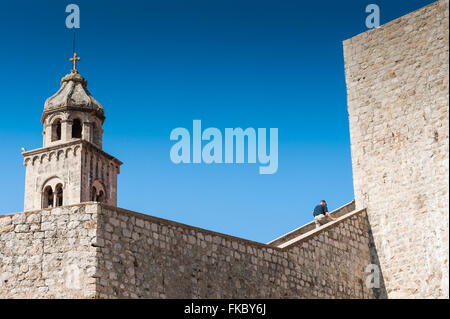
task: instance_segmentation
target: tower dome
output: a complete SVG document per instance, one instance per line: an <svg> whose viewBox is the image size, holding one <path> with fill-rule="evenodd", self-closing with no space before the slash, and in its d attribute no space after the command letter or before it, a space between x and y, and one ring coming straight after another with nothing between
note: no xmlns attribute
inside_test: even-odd
<svg viewBox="0 0 450 319"><path fill-rule="evenodd" d="M45 103L41 121L44 125L44 147L50 146L71 141L75 139L82 139L92 143L101 149L102 145L102 135L103 131L102 126L105 119L104 110L102 106L90 93L87 88L87 81L79 73L75 65L80 59L75 52L70 60L73 62L73 67L69 74L65 75L61 80L61 87L55 94L47 99Z"/></svg>
<svg viewBox="0 0 450 319"><path fill-rule="evenodd" d="M65 75L61 80L61 88L52 96L47 99L44 105L44 109L41 121L43 122L46 116L54 112L69 110L77 111L92 112L103 120L105 119L103 106L90 94L87 88L87 81L76 71L72 70L69 74Z"/></svg>

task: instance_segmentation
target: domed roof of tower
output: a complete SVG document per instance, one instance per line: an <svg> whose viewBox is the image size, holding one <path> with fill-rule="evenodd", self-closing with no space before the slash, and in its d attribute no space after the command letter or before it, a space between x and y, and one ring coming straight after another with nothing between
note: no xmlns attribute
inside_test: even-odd
<svg viewBox="0 0 450 319"><path fill-rule="evenodd" d="M90 93L87 88L87 81L80 75L76 69L76 65L74 62L74 67L69 74L65 75L61 80L61 88L52 96L47 99L44 106L44 109L41 121L43 122L47 115L54 112L68 110L75 110L89 112L93 112L104 121L104 110L102 106Z"/></svg>

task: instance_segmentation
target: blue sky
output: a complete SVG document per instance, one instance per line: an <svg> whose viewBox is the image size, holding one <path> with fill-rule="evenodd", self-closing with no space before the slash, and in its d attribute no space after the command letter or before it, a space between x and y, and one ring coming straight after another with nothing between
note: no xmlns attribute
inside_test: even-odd
<svg viewBox="0 0 450 319"><path fill-rule="evenodd" d="M60 1L9 1L0 3L0 104L2 111L0 130L0 213L22 212L25 173L20 148L34 149L42 146L42 127L40 120L45 100L58 90L60 79L71 69L72 31L65 28L65 6L70 3L78 4L81 11L81 28L77 30L77 52L82 59L79 65L80 73L87 79L89 90L105 109L104 150L124 162L118 182L118 206L128 209L261 242L267 242L311 220L313 207L322 199L326 199L331 210L353 200L353 189L342 41L365 31L365 6L374 2L380 7L382 24L434 2L422 0L394 1L290 1L286 0L148 1L80 1L66 2ZM193 164L175 165L170 161L169 152L174 142L169 139L170 131L178 126L191 130L193 119L201 119L203 128L216 127L223 131L227 127L279 128L279 171L273 175L259 175L257 164Z"/></svg>

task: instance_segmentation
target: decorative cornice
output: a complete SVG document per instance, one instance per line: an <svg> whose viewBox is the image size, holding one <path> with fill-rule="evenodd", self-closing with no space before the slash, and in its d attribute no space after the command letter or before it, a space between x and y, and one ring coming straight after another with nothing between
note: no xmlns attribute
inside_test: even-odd
<svg viewBox="0 0 450 319"><path fill-rule="evenodd" d="M94 150L96 152L101 154L102 156L111 161L119 167L124 163L119 160L111 155L105 152L101 149L95 145L87 141L83 140L78 140L43 148L41 148L24 152L21 154L25 157L24 162L28 156L30 157L59 150L66 149L69 147L79 145L83 150L88 149Z"/></svg>

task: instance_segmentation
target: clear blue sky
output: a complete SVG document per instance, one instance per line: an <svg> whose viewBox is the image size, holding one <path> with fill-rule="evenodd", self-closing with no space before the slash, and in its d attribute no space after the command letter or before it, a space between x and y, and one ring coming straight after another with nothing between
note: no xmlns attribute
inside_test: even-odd
<svg viewBox="0 0 450 319"><path fill-rule="evenodd" d="M76 2L81 8L81 27L78 31L77 51L83 60L79 64L80 73L88 80L88 88L105 109L107 119L104 125L104 150L124 162L118 182L118 206L125 208L265 243L311 220L313 207L322 199L326 199L331 210L353 200L353 190L342 41L365 31L365 7L372 2L380 6L382 24L433 2L428 0L312 1L275 0L105 1L60 1L4 1L0 3L0 103L2 114L0 129L0 213L22 212L25 170L20 148L34 149L42 146L42 127L40 121L45 99L58 91L60 79L72 68L68 60L72 52L72 31L65 28L65 5ZM228 127L279 128L279 169L275 175L259 175L256 164L175 165L170 160L169 151L173 143L168 139L172 129L180 126L191 129L193 119L201 119L203 127Z"/></svg>

